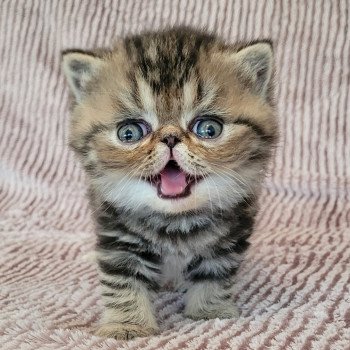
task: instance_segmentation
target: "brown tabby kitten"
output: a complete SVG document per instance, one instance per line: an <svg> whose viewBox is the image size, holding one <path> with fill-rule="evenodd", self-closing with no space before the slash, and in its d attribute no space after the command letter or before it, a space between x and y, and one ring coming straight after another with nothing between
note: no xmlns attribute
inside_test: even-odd
<svg viewBox="0 0 350 350"><path fill-rule="evenodd" d="M238 316L238 312L231 298L235 273L249 244L247 240L251 234L256 212L256 200L276 136L277 128L272 102L272 49L270 41L258 41L245 44L228 45L216 37L186 28L181 28L127 37L110 50L99 50L95 52L66 51L63 56L63 67L75 99L70 130L70 144L80 159L88 175L91 200L97 225L97 255L102 293L106 308L98 335L125 339L153 334L158 328L151 302L159 288L170 285L185 292L185 315L193 319L230 318Z"/></svg>

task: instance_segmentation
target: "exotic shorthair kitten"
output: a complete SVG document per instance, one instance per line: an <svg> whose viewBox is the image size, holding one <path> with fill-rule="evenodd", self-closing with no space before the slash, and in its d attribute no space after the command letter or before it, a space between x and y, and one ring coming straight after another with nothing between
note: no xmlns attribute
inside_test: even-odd
<svg viewBox="0 0 350 350"><path fill-rule="evenodd" d="M257 210L257 198L268 161L276 139L277 125L272 100L273 53L271 43L267 40L230 45L212 35L186 28L179 28L126 37L113 48L91 52L70 49L63 54L63 67L75 99L70 127L70 143L84 167L88 176L90 199L95 219L98 239L96 248L100 282L105 309L98 335L124 339L156 333L158 328L151 301L161 287L170 287L184 292L185 315L193 319L232 318L239 314L231 297L234 287L234 278L248 244Z"/></svg>

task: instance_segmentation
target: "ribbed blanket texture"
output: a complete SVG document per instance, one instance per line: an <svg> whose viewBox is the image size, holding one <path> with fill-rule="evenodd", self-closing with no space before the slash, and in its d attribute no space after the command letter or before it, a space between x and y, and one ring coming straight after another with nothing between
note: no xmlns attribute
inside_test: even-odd
<svg viewBox="0 0 350 350"><path fill-rule="evenodd" d="M4 350L33 349L221 349L350 350L350 99L349 93L350 65L349 0L230 1L226 0L119 0L0 0L0 340L0 348ZM270 38L274 41L277 90L277 108L281 130L281 137L264 189L256 232L251 240L252 246L237 278L237 285L234 297L242 315L236 320L193 321L182 316L183 301L180 294L161 293L156 302L156 310L161 330L159 335L125 342L93 336L102 309L95 266L85 257L93 248L94 236L85 193L85 183L82 171L67 145L67 123L69 116L68 89L60 67L60 51L69 48L90 48L109 45L118 37L148 29L154 29L175 24L184 24L213 30L229 41Z"/></svg>

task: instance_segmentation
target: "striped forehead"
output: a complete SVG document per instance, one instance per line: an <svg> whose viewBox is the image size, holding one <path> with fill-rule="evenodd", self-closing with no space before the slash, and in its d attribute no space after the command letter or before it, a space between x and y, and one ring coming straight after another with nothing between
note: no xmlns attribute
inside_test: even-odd
<svg viewBox="0 0 350 350"><path fill-rule="evenodd" d="M145 118L155 127L166 124L177 124L186 129L192 119L202 112L211 108L216 96L215 91L211 90L206 90L204 94L201 79L189 79L183 83L181 87L174 89L165 89L159 92L153 90L150 83L144 78L140 76L135 79L137 87L137 98L140 109Z"/></svg>
<svg viewBox="0 0 350 350"><path fill-rule="evenodd" d="M213 39L209 36L198 34L193 36L177 32L164 35L154 34L130 37L124 40L125 50L130 67L130 82L133 86L133 95L138 107L148 117L145 119L152 119L153 126L171 123L176 123L185 126L196 114L198 109L203 108L212 102L212 95L204 92L203 82L200 76L199 61L201 52L205 54Z"/></svg>
<svg viewBox="0 0 350 350"><path fill-rule="evenodd" d="M125 40L125 47L131 63L137 74L140 74L148 83L156 94L176 87L180 89L189 78L197 73L196 64L197 63L201 46L206 46L206 42L203 37L187 37L179 35L175 36L168 35L161 37L154 35L149 37L145 36L141 38L137 36Z"/></svg>

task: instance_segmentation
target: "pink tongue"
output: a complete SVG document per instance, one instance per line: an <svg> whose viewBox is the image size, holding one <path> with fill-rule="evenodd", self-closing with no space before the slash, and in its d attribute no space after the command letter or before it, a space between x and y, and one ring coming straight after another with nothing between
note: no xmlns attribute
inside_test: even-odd
<svg viewBox="0 0 350 350"><path fill-rule="evenodd" d="M160 174L161 183L160 184L161 194L168 196L175 196L181 194L185 189L187 184L186 181L186 174L180 169L175 167L167 166Z"/></svg>

